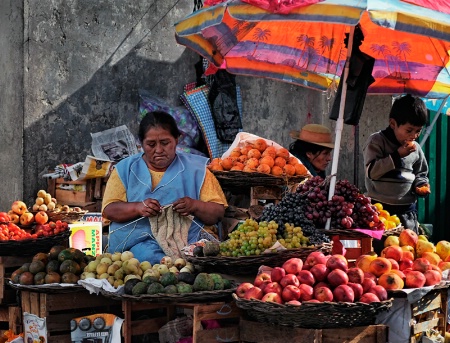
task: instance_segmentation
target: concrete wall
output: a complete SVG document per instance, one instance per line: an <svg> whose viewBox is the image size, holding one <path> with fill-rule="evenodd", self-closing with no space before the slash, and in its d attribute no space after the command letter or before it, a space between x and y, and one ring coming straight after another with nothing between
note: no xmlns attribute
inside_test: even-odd
<svg viewBox="0 0 450 343"><path fill-rule="evenodd" d="M1 20L0 47L9 55L0 54L0 86L1 132L12 144L0 145L0 161L1 189L0 208L6 209L14 198L21 197L31 205L38 189L47 187L42 175L61 163L73 163L81 161L90 153L91 133L125 124L135 133L137 126L138 102L138 88L147 89L164 98L172 105L180 105L179 98L185 84L196 80L194 65L198 60L198 55L175 43L173 24L188 15L193 10L193 1L164 0L151 2L140 0L126 2L118 0L80 1L72 2L57 0L25 1L22 8L20 1L0 0ZM333 102L325 94L276 81L242 77L236 77L242 89L244 130L276 141L285 146L291 142L289 132L309 122L321 123L334 129L335 122L328 119L328 112ZM338 177L354 181L355 160L359 168L358 176L362 175L362 160L355 159L355 135L362 141L371 132L386 126L390 97L368 97L358 134L353 127L344 127ZM23 131L23 169L21 149L22 127ZM22 15L25 19L23 29L21 22Z"/></svg>

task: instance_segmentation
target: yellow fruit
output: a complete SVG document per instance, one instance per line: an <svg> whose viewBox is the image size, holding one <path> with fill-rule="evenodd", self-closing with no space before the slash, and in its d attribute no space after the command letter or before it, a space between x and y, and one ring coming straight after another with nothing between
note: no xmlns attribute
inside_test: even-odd
<svg viewBox="0 0 450 343"><path fill-rule="evenodd" d="M385 210L380 210L380 215L378 216L383 217L387 219L391 216L390 215L389 212Z"/></svg>
<svg viewBox="0 0 450 343"><path fill-rule="evenodd" d="M391 235L387 237L384 243L384 247L390 246L393 245L398 246L400 245L399 241L399 237L394 235Z"/></svg>
<svg viewBox="0 0 450 343"><path fill-rule="evenodd" d="M379 211L383 210L383 207L381 203L375 203L374 205L378 210Z"/></svg>
<svg viewBox="0 0 450 343"><path fill-rule="evenodd" d="M396 226L395 222L388 220L387 220L383 223L385 224L385 228L388 230L394 229L397 225Z"/></svg>
<svg viewBox="0 0 450 343"><path fill-rule="evenodd" d="M440 256L442 260L445 260L450 254L450 242L449 242L445 240L441 240L443 241L439 241L436 245L436 253Z"/></svg>
<svg viewBox="0 0 450 343"><path fill-rule="evenodd" d="M417 256L418 257L422 257L423 253L428 252L433 252L435 251L435 247L433 243L428 241L420 240L418 240L418 241L415 248Z"/></svg>
<svg viewBox="0 0 450 343"><path fill-rule="evenodd" d="M428 241L427 237L424 235L418 235L418 238L419 240Z"/></svg>
<svg viewBox="0 0 450 343"><path fill-rule="evenodd" d="M391 215L389 220L393 221L394 223L395 221L396 226L400 225L401 222L400 221L399 217L396 215Z"/></svg>

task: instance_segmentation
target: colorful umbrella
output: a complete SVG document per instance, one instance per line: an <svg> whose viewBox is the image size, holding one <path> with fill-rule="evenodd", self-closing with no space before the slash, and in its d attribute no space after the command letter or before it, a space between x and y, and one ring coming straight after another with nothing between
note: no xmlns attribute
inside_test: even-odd
<svg viewBox="0 0 450 343"><path fill-rule="evenodd" d="M199 10L176 24L176 41L196 51L216 67L225 69L234 74L274 79L323 91L333 88L339 83L340 75L344 75L337 124L329 196L334 194L347 88L347 80L355 27L358 23L365 37L359 50L375 59L372 75L375 80L368 89L369 94L399 94L408 93L427 98L445 98L450 92L450 4L423 0L326 0L292 9L288 14L277 13L237 0L230 0ZM344 43L345 34L349 34L348 49Z"/></svg>
<svg viewBox="0 0 450 343"><path fill-rule="evenodd" d="M373 71L375 81L367 92L371 94L398 94L409 93L429 98L442 98L450 93L450 15L443 11L450 13L450 5L441 3L439 11L421 6L433 6L422 1L378 0L328 0L305 6L295 8L288 14L273 13L242 1L235 0L222 3L196 11L185 19L176 24L176 41L198 52L217 67L226 68L230 73L274 79L324 91L338 83L346 61L347 51L344 45L344 35L350 31L350 27L360 24L364 37L360 50L376 59Z"/></svg>

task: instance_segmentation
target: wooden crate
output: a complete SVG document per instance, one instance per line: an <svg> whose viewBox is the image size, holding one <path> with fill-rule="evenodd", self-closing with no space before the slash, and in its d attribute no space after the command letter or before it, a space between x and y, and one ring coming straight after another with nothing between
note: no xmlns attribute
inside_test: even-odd
<svg viewBox="0 0 450 343"><path fill-rule="evenodd" d="M21 291L21 303L22 313L27 312L35 315L41 318L46 318L47 328L47 343L71 343L70 328L70 323L71 319L98 313L110 313L121 317L121 302L106 298L100 295L91 294L86 290L62 293L41 293L25 291Z"/></svg>
<svg viewBox="0 0 450 343"><path fill-rule="evenodd" d="M122 303L123 317L124 318L123 329L124 343L131 343L133 337L151 333L157 333L160 328L171 320L175 318L178 309L186 309L193 317L193 343L202 343L217 342L219 337L222 341L231 342L239 341L239 330L238 323L241 312L234 302L230 303L221 302L205 303L198 304L190 303L160 304L144 303L124 300ZM225 327L215 329L205 330L201 329L201 321L210 319L222 320L235 320L235 322ZM153 312L154 318L142 319L139 315L143 312L149 315Z"/></svg>
<svg viewBox="0 0 450 343"><path fill-rule="evenodd" d="M355 243L356 247L345 247L346 251L346 255L345 256L349 262L349 264L353 266L356 259L360 256L368 253L374 250L372 244L373 239L370 237L360 237L362 238L348 237L339 235L339 239L342 243L342 241L350 241L351 243Z"/></svg>
<svg viewBox="0 0 450 343"><path fill-rule="evenodd" d="M7 280L13 272L25 263L30 261L30 257L12 256L0 256L0 304L5 305L16 303L16 291L11 288L7 286Z"/></svg>
<svg viewBox="0 0 450 343"><path fill-rule="evenodd" d="M266 323L261 323L244 319L241 319L239 328L241 342L256 343L324 343L345 343L349 342L356 343L384 343L388 342L388 327L385 325L374 325L348 328L318 329L313 329L295 328L271 325Z"/></svg>
<svg viewBox="0 0 450 343"><path fill-rule="evenodd" d="M22 322L21 315L21 310L19 306L9 305L0 305L0 338L6 330L12 330L15 335L21 332L21 326Z"/></svg>

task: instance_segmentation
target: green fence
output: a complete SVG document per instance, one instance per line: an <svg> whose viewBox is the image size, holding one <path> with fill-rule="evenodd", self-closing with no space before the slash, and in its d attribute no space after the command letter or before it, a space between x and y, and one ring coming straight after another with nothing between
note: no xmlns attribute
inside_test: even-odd
<svg viewBox="0 0 450 343"><path fill-rule="evenodd" d="M450 182L448 181L450 170L450 161L448 157L450 140L448 138L450 134L450 128L448 124L450 117L442 113L437 120L435 125L423 148L429 165L429 176L431 189L432 193L427 198L419 200L418 207L418 215L420 224L431 224L433 227L432 241L437 242L440 240L446 240L450 241L450 200L447 196L450 192ZM431 111L429 121L431 123L436 115L436 112Z"/></svg>

